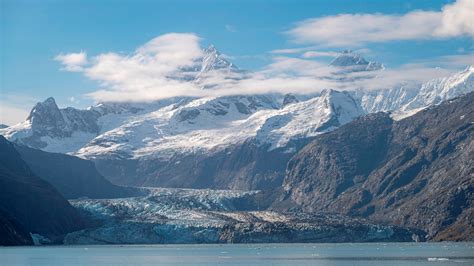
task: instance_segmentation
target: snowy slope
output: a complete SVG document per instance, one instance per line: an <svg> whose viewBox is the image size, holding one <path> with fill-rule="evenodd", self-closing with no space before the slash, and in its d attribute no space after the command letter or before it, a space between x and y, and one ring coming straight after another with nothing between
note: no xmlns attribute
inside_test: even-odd
<svg viewBox="0 0 474 266"><path fill-rule="evenodd" d="M279 109L276 100L267 96L230 96L214 98L200 98L178 108L166 107L154 112L135 117L135 119L101 135L94 139L75 154L88 158L138 158L146 156L159 157L169 157L177 153L214 151L229 145L240 143L250 138L256 137L261 144L270 144L271 148L282 147L291 139L313 136L339 126L350 121L354 118L363 114L362 110L348 93L327 90L322 95L303 102L291 104Z"/></svg>
<svg viewBox="0 0 474 266"><path fill-rule="evenodd" d="M185 100L176 98L159 101L149 104L125 103L102 103L84 110L80 110L68 107L61 109L57 106L54 99L50 97L43 102L36 104L25 121L21 123L0 130L0 134L12 141L32 147L51 152L70 153L74 153L93 139L102 133L115 128L125 122L139 115L172 103L179 103Z"/></svg>
<svg viewBox="0 0 474 266"><path fill-rule="evenodd" d="M400 108L405 111L426 107L432 105L436 105L446 100L465 94L474 90L474 66L469 66L463 71L448 77L442 78L434 79L423 84L415 97L408 103Z"/></svg>
<svg viewBox="0 0 474 266"><path fill-rule="evenodd" d="M324 90L320 97L315 97L306 101L290 104L279 110L274 111L260 112L250 117L248 123L253 124L259 124L256 136L260 143L271 143L271 149L284 146L292 139L311 137L316 135L336 128L351 121L364 113L358 104L348 93L331 90Z"/></svg>
<svg viewBox="0 0 474 266"><path fill-rule="evenodd" d="M10 140L47 151L73 154L90 159L107 158L123 159L152 158L168 158L177 153L208 153L255 138L260 145L269 145L270 150L285 146L289 141L310 137L336 128L363 114L389 110L398 118L409 116L426 107L468 92L473 90L473 66L464 71L449 77L433 80L418 86L407 86L369 91L361 88L351 92L340 92L327 89L317 96L270 95L227 96L199 98L179 97L147 103L102 103L84 110L69 108L59 109L52 97L47 99L33 108L27 120L19 124L1 129L0 134ZM203 89L212 89L215 75L224 76L228 78L240 78L246 74L230 62L212 46L204 50L204 55L191 69L183 69L184 77L201 85ZM331 62L332 66L340 68L341 72L335 74L337 79L344 78L344 72L363 71L372 72L384 70L380 63L367 61L359 55L350 51L345 51Z"/></svg>
<svg viewBox="0 0 474 266"><path fill-rule="evenodd" d="M406 85L402 86L389 89L369 90L359 89L353 92L355 98L359 99L361 103L362 108L368 113L374 113L382 111L386 112L399 109L405 105L414 98L419 90L419 86L411 86Z"/></svg>
<svg viewBox="0 0 474 266"><path fill-rule="evenodd" d="M403 116L411 115L422 109L432 105L436 105L446 100L465 94L474 90L474 67L470 66L464 70L447 77L434 79L419 85L404 85L399 87L370 90L359 89L353 92L354 97L360 100L363 110L368 113L373 113L383 111L387 112L392 111L398 114L404 114Z"/></svg>
<svg viewBox="0 0 474 266"><path fill-rule="evenodd" d="M244 121L253 113L259 110L277 108L277 104L272 98L264 96L227 96L229 97L207 98L197 99L181 106L170 105L148 113L138 115L118 127L104 133L94 139L77 152L77 155L90 158L106 157L111 156L118 158L134 158L151 155L158 157L166 157L171 156L178 151L183 152L190 152L202 150L208 150L220 146L246 140L251 132L247 130L236 132L236 127Z"/></svg>

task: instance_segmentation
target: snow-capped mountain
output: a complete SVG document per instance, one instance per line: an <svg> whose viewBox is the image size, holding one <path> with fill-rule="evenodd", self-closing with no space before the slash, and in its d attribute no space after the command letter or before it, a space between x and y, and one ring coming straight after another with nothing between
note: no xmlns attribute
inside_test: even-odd
<svg viewBox="0 0 474 266"><path fill-rule="evenodd" d="M259 110L279 108L276 101L270 97L262 96L227 96L229 97L205 98L196 99L181 105L173 104L154 110L138 114L129 119L116 128L102 133L77 151L77 155L90 158L107 157L117 157L134 158L152 155L160 157L172 156L176 152L189 152L201 150L209 150L216 147L245 140L249 131L244 129L240 132L234 132L235 128L242 123L252 114Z"/></svg>
<svg viewBox="0 0 474 266"><path fill-rule="evenodd" d="M10 127L2 129L1 134L10 140L35 148L61 152L65 152L76 149L82 145L84 141L80 139L91 139L99 133L99 127L97 123L100 113L88 110L81 110L70 108L59 109L54 99L50 97L44 101L36 104L31 111L26 121ZM67 144L68 148L61 150L56 150L53 146L55 141L62 143L58 146Z"/></svg>
<svg viewBox="0 0 474 266"><path fill-rule="evenodd" d="M371 90L358 89L353 92L354 97L360 100L362 107L366 113L373 113L382 111L387 112L391 111L400 114L405 114L401 117L406 117L407 114L413 114L417 111L432 105L436 105L446 100L460 96L474 90L474 66L469 66L464 70L447 77L434 79L419 85L404 85L397 87L385 89Z"/></svg>
<svg viewBox="0 0 474 266"><path fill-rule="evenodd" d="M167 78L183 81L193 82L199 85L203 88L211 88L216 85L213 78L217 77L221 77L229 79L240 79L245 72L232 63L227 60L226 57L217 50L214 45L211 45L202 51L202 56L196 59L192 65L188 66L182 67L179 72L175 73Z"/></svg>
<svg viewBox="0 0 474 266"><path fill-rule="evenodd" d="M469 66L463 71L448 77L433 79L423 84L417 95L401 108L403 110L411 110L421 108L432 105L436 105L446 100L451 99L460 95L465 94L474 90L474 66Z"/></svg>
<svg viewBox="0 0 474 266"><path fill-rule="evenodd" d="M354 97L359 99L362 107L366 113L386 112L394 110L398 110L416 97L420 87L416 86L403 85L401 86L388 89L368 90L362 89L358 89L353 92Z"/></svg>
<svg viewBox="0 0 474 266"><path fill-rule="evenodd" d="M367 91L362 88L351 92L342 92L331 90L325 90L317 95L298 98L294 95L243 95L199 98L179 97L147 103L102 103L84 110L69 108L59 109L52 97L36 105L25 122L4 129L0 129L0 133L10 140L47 151L73 154L90 159L111 159L169 158L177 154L211 153L252 140L262 146L268 146L269 150L285 147L290 141L309 138L336 128L363 114L381 111L398 111L407 113L457 96L473 90L473 66L450 77L433 80L419 86L405 87ZM191 69L183 70L186 75L193 73L192 81L203 85L203 89L212 88L212 76L218 72L226 73L226 78L236 78L244 72L231 63L211 45ZM383 65L376 62L370 62L350 51L345 51L331 62L332 66L340 68L344 71L362 71L383 70Z"/></svg>
<svg viewBox="0 0 474 266"><path fill-rule="evenodd" d="M229 61L216 49L214 45L210 45L209 47L204 50L204 55L201 61L201 65L199 73L197 76L197 80L201 76L211 71L217 71L224 70L232 72L239 72L239 68Z"/></svg>
<svg viewBox="0 0 474 266"><path fill-rule="evenodd" d="M259 121L259 128L256 135L257 139L260 143L267 143L271 144L271 148L283 147L291 140L311 137L336 128L351 121L355 118L364 114L363 110L357 102L349 93L330 90L324 90L319 97L315 97L305 101L289 104L279 110L260 112L250 117L249 121Z"/></svg>
<svg viewBox="0 0 474 266"><path fill-rule="evenodd" d="M239 80L245 78L246 71L241 70L235 65L227 60L225 56L220 53L213 45L211 45L203 51L203 57L198 60L195 67L198 70L193 82L199 86L203 89L211 89L220 85L223 80Z"/></svg>
<svg viewBox="0 0 474 266"><path fill-rule="evenodd" d="M334 59L332 61L330 64L332 66L341 68L347 71L353 72L366 71L372 71L384 69L384 67L381 63L374 61L368 61L364 59L361 55L350 50L345 50Z"/></svg>
<svg viewBox="0 0 474 266"><path fill-rule="evenodd" d="M176 153L205 152L214 151L255 138L262 144L270 144L271 148L282 147L292 139L310 137L337 127L364 113L355 100L348 93L326 90L319 96L306 101L290 104L281 108L277 100L273 97L265 95L253 96L231 96L212 98L201 98L178 107L171 105L149 113L140 114L118 127L99 135L75 153L87 158L103 158L116 157L120 158L161 157L170 157Z"/></svg>

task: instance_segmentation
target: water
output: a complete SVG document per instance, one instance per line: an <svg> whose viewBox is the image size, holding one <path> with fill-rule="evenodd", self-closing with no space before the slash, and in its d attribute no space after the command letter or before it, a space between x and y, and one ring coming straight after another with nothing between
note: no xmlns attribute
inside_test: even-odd
<svg viewBox="0 0 474 266"><path fill-rule="evenodd" d="M152 245L96 246L60 246L38 247L8 247L0 248L0 265L7 265L149 265L281 265L382 265L386 266L393 265L474 265L474 243L348 243L344 244L237 244L215 245Z"/></svg>

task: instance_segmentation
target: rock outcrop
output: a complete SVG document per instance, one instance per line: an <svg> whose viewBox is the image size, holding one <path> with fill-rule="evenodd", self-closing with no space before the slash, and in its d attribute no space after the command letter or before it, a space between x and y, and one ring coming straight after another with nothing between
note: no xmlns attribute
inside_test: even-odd
<svg viewBox="0 0 474 266"><path fill-rule="evenodd" d="M428 238L439 240L474 240L473 216L474 190L474 92L466 95L427 109L400 121L394 121L385 113L372 114L360 118L332 132L319 136L295 155L289 163L284 183L284 196L274 206L285 209L295 207L309 212L320 211L333 212L366 217L375 221L386 222L423 229L428 233Z"/></svg>

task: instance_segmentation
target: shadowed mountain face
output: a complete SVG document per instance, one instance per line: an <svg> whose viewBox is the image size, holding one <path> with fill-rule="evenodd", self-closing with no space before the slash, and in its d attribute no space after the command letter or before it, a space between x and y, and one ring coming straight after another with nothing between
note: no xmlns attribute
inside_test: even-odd
<svg viewBox="0 0 474 266"><path fill-rule="evenodd" d="M32 245L33 241L29 233L17 220L10 216L6 211L0 210L0 246L5 246L28 245Z"/></svg>
<svg viewBox="0 0 474 266"><path fill-rule="evenodd" d="M116 183L121 185L140 186L163 187L198 188L227 189L247 190L260 189L275 189L281 186L285 173L285 168L288 161L304 144L308 143L309 139L292 142L285 148L268 150L268 146L259 146L254 139L211 154L178 154L169 159L131 160L96 160L95 162L99 170Z"/></svg>
<svg viewBox="0 0 474 266"><path fill-rule="evenodd" d="M364 216L379 221L420 228L428 232L429 238L439 240L474 240L474 229L472 223L474 215L474 92L420 112L408 118L394 122L387 114L381 113L366 116L358 119L332 132L319 136L293 157L288 166L284 184L285 195L283 201L274 205L278 208L298 208L307 211L325 211Z"/></svg>
<svg viewBox="0 0 474 266"><path fill-rule="evenodd" d="M56 153L50 153L15 144L14 146L33 173L51 184L67 199L72 199L81 197L98 198L114 198L131 196L139 193L131 188L122 187L114 185L107 180L97 171L93 162L81 159L77 157Z"/></svg>
<svg viewBox="0 0 474 266"><path fill-rule="evenodd" d="M4 224L2 221L1 239L11 239L11 242L6 244L31 244L31 237L26 238L26 232L39 234L49 239L54 243L58 243L66 233L81 229L83 226L83 222L77 211L62 197L54 187L34 174L23 160L15 149L12 143L9 142L4 138L0 136L0 219L8 221Z"/></svg>

